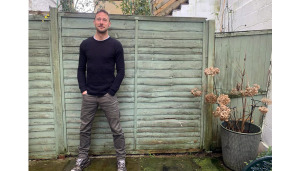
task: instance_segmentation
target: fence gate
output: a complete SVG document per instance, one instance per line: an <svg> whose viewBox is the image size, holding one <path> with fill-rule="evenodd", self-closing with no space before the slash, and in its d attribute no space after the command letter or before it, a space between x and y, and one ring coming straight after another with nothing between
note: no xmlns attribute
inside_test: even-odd
<svg viewBox="0 0 300 171"><path fill-rule="evenodd" d="M210 29L208 25L214 25L202 18L186 18L131 16L111 15L111 27L109 31L109 35L119 40L123 44L125 60L125 77L117 94L120 103L121 115L121 122L126 140L126 150L128 154L161 153L186 152L198 151L204 147L206 127L205 122L207 118L203 115L202 102L202 97L195 97L191 95L190 90L195 87L200 87L206 80L202 76L203 68L208 66L209 44L214 44L214 40L210 42L208 30L212 30L212 38L214 34L214 28ZM53 88L52 96L48 102L52 113L46 116L53 126L46 127L42 131L51 131L51 141L55 155L67 153L73 155L78 154L81 103L82 97L78 87L77 76L77 70L79 54L79 46L83 39L95 35L95 29L93 24L94 14L58 13L56 9L51 9L49 22L51 22L50 39L51 48L49 58L52 69L47 79L49 91ZM112 135L103 112L98 110L93 123L92 134L91 154L115 154ZM30 116L39 118L41 113L33 114L34 111L30 111ZM30 146L34 147L35 140L30 139ZM32 82L29 92L35 92ZM37 158L32 150L31 158ZM40 72L35 70L31 69L32 72ZM34 127L30 127L32 132ZM51 142L48 137L47 142ZM40 21L41 25L45 23Z"/></svg>

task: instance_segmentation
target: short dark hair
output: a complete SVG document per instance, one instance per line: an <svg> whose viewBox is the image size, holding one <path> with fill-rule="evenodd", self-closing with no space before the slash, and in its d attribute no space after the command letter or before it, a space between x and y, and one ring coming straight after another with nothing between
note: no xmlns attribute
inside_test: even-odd
<svg viewBox="0 0 300 171"><path fill-rule="evenodd" d="M110 17L108 12L106 10L102 9L101 9L97 11L95 15L95 19L97 14L102 12L106 14L107 14L107 15L109 19L110 22Z"/></svg>

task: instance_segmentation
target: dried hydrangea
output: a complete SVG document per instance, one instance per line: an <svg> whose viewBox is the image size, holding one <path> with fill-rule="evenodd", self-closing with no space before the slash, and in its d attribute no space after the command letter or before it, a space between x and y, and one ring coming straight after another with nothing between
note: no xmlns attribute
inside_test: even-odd
<svg viewBox="0 0 300 171"><path fill-rule="evenodd" d="M263 103L264 103L268 105L272 104L272 101L270 99L266 98L262 98L261 101Z"/></svg>
<svg viewBox="0 0 300 171"><path fill-rule="evenodd" d="M253 96L257 94L258 94L258 90L260 89L260 86L256 84L254 84L253 87L251 87L247 86L245 90L242 90L240 91L243 96Z"/></svg>
<svg viewBox="0 0 300 171"><path fill-rule="evenodd" d="M208 103L213 104L217 102L217 96L214 94L212 93L208 93L210 94L205 95L205 99L206 103Z"/></svg>
<svg viewBox="0 0 300 171"><path fill-rule="evenodd" d="M226 105L230 103L230 97L229 99L228 95L222 94L217 98L217 102L222 105Z"/></svg>
<svg viewBox="0 0 300 171"><path fill-rule="evenodd" d="M220 72L219 68L209 67L210 68L206 68L204 71L204 72L206 76L209 75L213 76L220 73Z"/></svg>
<svg viewBox="0 0 300 171"><path fill-rule="evenodd" d="M191 91L191 95L192 94L197 97L200 96L201 96L202 92L197 88L193 88Z"/></svg>
<svg viewBox="0 0 300 171"><path fill-rule="evenodd" d="M263 114L266 114L268 112L268 108L264 107L259 107L259 111Z"/></svg>
<svg viewBox="0 0 300 171"><path fill-rule="evenodd" d="M230 108L225 105L222 105L222 104L218 107L217 107L215 112L213 112L214 117L219 117L221 121L228 121L228 120L230 116L230 112L231 112Z"/></svg>

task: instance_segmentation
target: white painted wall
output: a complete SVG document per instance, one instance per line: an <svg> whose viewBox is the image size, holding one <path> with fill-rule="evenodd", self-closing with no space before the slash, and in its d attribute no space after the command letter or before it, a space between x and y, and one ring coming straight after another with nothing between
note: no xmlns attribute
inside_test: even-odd
<svg viewBox="0 0 300 171"><path fill-rule="evenodd" d="M29 10L32 11L50 11L50 7L57 7L57 0L29 0ZM58 0L58 4L59 2L59 0Z"/></svg>
<svg viewBox="0 0 300 171"><path fill-rule="evenodd" d="M210 20L214 19L216 22L216 32L229 32L238 31L255 30L272 29L272 0L189 0L189 4L181 5L181 9L173 11L172 16L185 17L204 17Z"/></svg>

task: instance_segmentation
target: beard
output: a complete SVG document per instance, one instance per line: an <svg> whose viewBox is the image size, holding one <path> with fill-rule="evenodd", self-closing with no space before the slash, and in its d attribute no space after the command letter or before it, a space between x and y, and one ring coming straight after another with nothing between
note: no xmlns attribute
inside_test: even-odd
<svg viewBox="0 0 300 171"><path fill-rule="evenodd" d="M97 26L96 28L97 32L101 34L103 34L108 32L108 28L107 28L103 30L100 30Z"/></svg>

